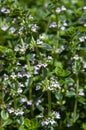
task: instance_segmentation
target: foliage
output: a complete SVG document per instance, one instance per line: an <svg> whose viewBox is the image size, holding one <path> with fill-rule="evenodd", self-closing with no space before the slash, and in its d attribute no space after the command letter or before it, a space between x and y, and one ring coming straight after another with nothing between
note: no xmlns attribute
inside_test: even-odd
<svg viewBox="0 0 86 130"><path fill-rule="evenodd" d="M86 8L83 1L75 0L35 0L37 1L30 0L26 1L22 0L0 0L0 105L1 116L0 123L0 130L36 130L41 129L43 130L68 129L78 125L82 129L86 130L86 119L85 115L86 111L86 48Z"/></svg>

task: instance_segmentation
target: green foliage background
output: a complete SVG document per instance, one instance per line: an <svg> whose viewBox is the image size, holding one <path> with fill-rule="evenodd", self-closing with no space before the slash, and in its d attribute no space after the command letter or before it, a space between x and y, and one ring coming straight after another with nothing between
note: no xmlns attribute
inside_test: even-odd
<svg viewBox="0 0 86 130"><path fill-rule="evenodd" d="M20 0L0 0L0 110L1 114L0 123L0 130L46 130L77 129L81 129L86 130L86 7L84 1L76 0L26 0L28 1Z"/></svg>

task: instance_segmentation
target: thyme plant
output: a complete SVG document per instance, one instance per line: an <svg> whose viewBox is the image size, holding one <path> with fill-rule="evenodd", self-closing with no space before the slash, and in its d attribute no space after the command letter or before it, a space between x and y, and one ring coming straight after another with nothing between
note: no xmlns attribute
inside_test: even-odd
<svg viewBox="0 0 86 130"><path fill-rule="evenodd" d="M86 7L84 1L76 0L38 0L34 1L30 0L25 2L24 0L0 0L0 116L1 114L0 123L0 130L54 130L69 129L73 128L86 130L86 95L85 97L86 91L86 33Z"/></svg>

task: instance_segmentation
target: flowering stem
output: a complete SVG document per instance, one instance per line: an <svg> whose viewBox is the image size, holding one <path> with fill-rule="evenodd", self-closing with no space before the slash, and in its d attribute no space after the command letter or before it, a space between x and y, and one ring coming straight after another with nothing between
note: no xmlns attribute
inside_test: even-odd
<svg viewBox="0 0 86 130"><path fill-rule="evenodd" d="M74 112L73 117L73 124L76 120L77 114L77 108L78 98L77 100L78 96L79 84L79 78L77 73L76 76L76 95L74 107L74 111L73 114Z"/></svg>
<svg viewBox="0 0 86 130"><path fill-rule="evenodd" d="M30 107L31 117L35 116L34 115L34 111L33 113L34 109L34 105L32 104ZM32 101L32 89L30 85L29 94L29 100ZM28 67L28 72L30 69L30 63L27 57L26 58L26 59Z"/></svg>
<svg viewBox="0 0 86 130"><path fill-rule="evenodd" d="M33 103L30 107L31 117L35 116L34 115L34 113L33 110L34 108ZM29 91L29 100L32 101L32 88L30 88Z"/></svg>
<svg viewBox="0 0 86 130"><path fill-rule="evenodd" d="M48 22L45 32L47 34L49 27L49 25L51 21L51 17L50 16Z"/></svg>
<svg viewBox="0 0 86 130"><path fill-rule="evenodd" d="M2 88L2 106L4 106L4 85ZM3 122L2 118L1 117L0 124L1 129L2 128ZM3 107L3 109L4 109L4 108Z"/></svg>
<svg viewBox="0 0 86 130"><path fill-rule="evenodd" d="M51 112L51 92L52 91L48 90L48 116Z"/></svg>

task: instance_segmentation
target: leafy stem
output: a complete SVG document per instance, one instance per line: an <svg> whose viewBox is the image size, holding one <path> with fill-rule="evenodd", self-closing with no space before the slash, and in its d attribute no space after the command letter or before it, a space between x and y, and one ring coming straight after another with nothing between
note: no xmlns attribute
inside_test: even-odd
<svg viewBox="0 0 86 130"><path fill-rule="evenodd" d="M75 122L77 118L77 109L78 97L79 84L79 78L77 73L76 75L76 95L74 107L73 120L73 122Z"/></svg>
<svg viewBox="0 0 86 130"><path fill-rule="evenodd" d="M51 111L51 92L52 91L48 90L48 115L50 115Z"/></svg>
<svg viewBox="0 0 86 130"><path fill-rule="evenodd" d="M31 117L35 116L34 115L34 113L33 110L34 108L33 103L30 107ZM32 101L32 88L30 88L29 91L29 100Z"/></svg>

